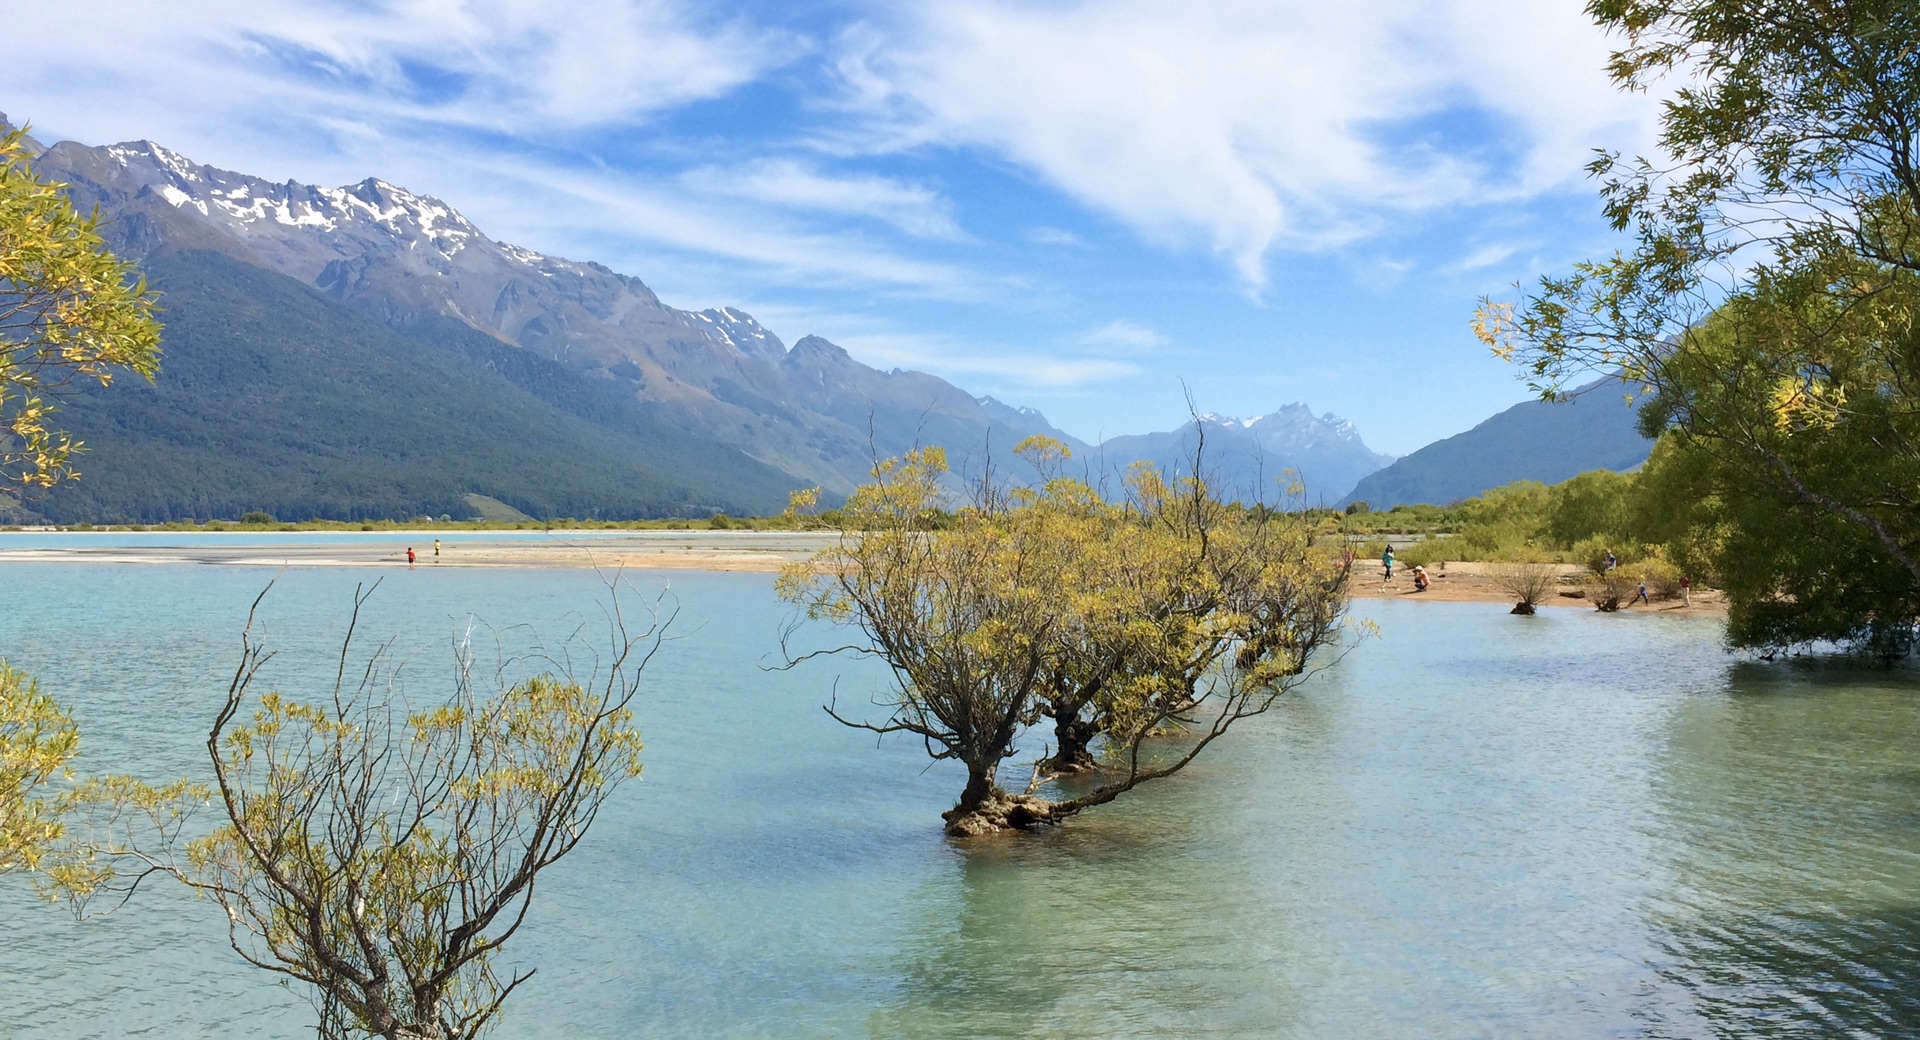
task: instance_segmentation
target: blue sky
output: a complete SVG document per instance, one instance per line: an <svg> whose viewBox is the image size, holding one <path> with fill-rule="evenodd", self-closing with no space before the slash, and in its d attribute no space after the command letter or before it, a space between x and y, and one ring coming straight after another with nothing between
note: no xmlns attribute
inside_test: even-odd
<svg viewBox="0 0 1920 1040"><path fill-rule="evenodd" d="M1350 418L1375 450L1406 453L1529 396L1511 368L1489 357L1468 330L1476 298L1616 248L1582 168L1595 147L1644 152L1653 138L1654 102L1613 90L1602 68L1611 43L1583 17L1580 0L1370 0L1366 3L1104 0L918 0L912 3L690 0L344 0L338 3L199 0L193 5L73 0L9 11L10 70L0 109L45 140L154 140L199 161L270 178L343 185L373 175L453 204L493 238L635 274L676 307L744 307L789 342L819 333L875 366L925 369L974 392L1040 408L1061 428L1086 439L1174 427L1185 418L1184 380L1202 410L1255 416L1295 400Z"/></svg>

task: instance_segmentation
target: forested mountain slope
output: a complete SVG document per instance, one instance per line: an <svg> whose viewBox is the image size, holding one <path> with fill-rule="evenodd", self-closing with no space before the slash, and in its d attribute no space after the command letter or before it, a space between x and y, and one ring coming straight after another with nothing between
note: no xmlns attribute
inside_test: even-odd
<svg viewBox="0 0 1920 1040"><path fill-rule="evenodd" d="M1362 501L1377 509L1412 503L1447 504L1517 480L1537 480L1551 485L1594 469L1629 470L1646 461L1653 443L1638 431L1636 410L1624 401L1626 387L1611 376L1582 386L1560 402L1526 401L1493 416L1468 431L1430 444L1361 479L1341 504Z"/></svg>
<svg viewBox="0 0 1920 1040"><path fill-rule="evenodd" d="M462 495L485 494L538 517L632 517L769 512L801 481L727 446L694 436L647 413L644 406L604 383L456 325L403 336L291 279L212 251L156 251L145 260L150 280L165 293L164 369L152 386L136 378L62 399L62 423L81 433L90 450L78 460L84 478L27 504L55 522L231 517L258 508L280 517L348 519L472 513Z"/></svg>

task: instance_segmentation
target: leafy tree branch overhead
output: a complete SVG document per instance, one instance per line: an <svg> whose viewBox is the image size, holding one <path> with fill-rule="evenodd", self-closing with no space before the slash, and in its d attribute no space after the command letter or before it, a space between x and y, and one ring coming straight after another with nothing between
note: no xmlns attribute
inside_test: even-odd
<svg viewBox="0 0 1920 1040"><path fill-rule="evenodd" d="M1517 302L1483 300L1475 328L1495 352L1525 366L1535 389L1552 396L1581 373L1619 369L1653 395L1644 418L1701 461L1681 465L1701 480L1687 500L1699 525L1724 527L1738 515L1739 538L1718 543L1773 563L1765 571L1725 558L1733 636L1739 644L1774 647L1824 639L1903 652L1920 604L1920 358L1920 176L1915 155L1920 126L1920 7L1909 0L1595 0L1588 11L1624 41L1611 66L1623 90L1671 89L1657 157L1600 156L1593 164L1609 219L1632 243L1617 255L1545 277ZM1774 544L1809 525L1831 532L1831 553L1808 555L1802 545Z"/></svg>
<svg viewBox="0 0 1920 1040"><path fill-rule="evenodd" d="M49 424L54 411L45 394L75 381L110 384L118 370L130 371L150 380L159 367L161 330L155 318L156 300L132 266L107 250L97 230L98 217L78 214L60 184L42 182L36 177L24 128L0 133L0 425L0 471L15 485L46 487L78 476L68 462L83 445Z"/></svg>

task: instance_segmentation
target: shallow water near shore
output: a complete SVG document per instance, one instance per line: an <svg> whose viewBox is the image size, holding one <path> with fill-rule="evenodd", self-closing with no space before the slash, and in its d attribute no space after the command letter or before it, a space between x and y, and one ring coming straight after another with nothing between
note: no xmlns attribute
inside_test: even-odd
<svg viewBox="0 0 1920 1040"><path fill-rule="evenodd" d="M646 774L619 793L580 849L543 878L532 917L505 960L540 972L513 997L494 1036L535 1038L688 1036L1821 1037L1920 1033L1920 689L1911 670L1749 663L1722 653L1713 623L1559 610L1521 619L1494 605L1361 601L1354 610L1381 630L1266 716L1248 721L1187 772L1047 833L956 844L938 830L961 779L911 742L845 731L818 709L831 696L858 705L884 676L854 661L769 673L786 615L766 574L629 574L644 592L669 581L679 614L639 704ZM0 655L33 672L82 724L86 767L166 777L203 771L205 728L234 665L247 607L271 573L223 566L27 564L0 567ZM84 923L32 902L23 880L0 879L0 1038L311 1036L310 1006L229 951L217 907L156 887L113 916ZM424 569L389 575L362 617L363 634L393 640L406 692L423 700L443 689L456 631L512 646L601 623L604 592L589 571ZM276 689L317 697L362 572L318 567L286 572L263 606Z"/></svg>

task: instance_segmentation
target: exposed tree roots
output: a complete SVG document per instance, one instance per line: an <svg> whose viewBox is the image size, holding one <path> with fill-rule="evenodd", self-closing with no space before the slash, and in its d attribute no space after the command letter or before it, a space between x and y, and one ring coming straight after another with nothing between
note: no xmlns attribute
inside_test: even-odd
<svg viewBox="0 0 1920 1040"><path fill-rule="evenodd" d="M1012 794L996 790L971 810L958 805L942 815L946 822L946 833L951 836L968 837L1015 830L1030 830L1057 822L1054 811L1054 802L1028 794Z"/></svg>

